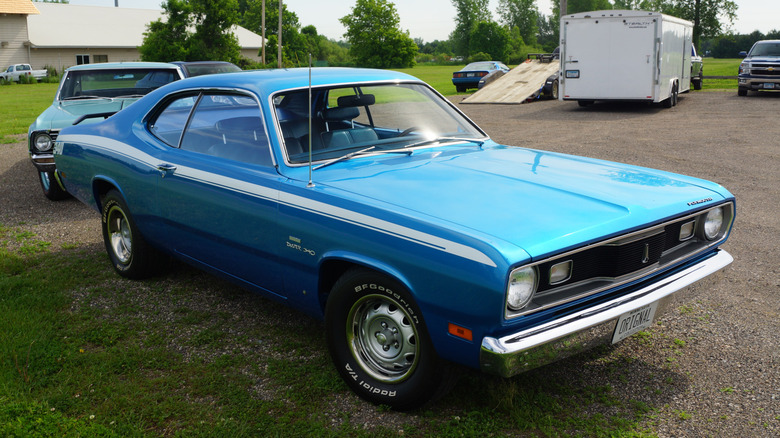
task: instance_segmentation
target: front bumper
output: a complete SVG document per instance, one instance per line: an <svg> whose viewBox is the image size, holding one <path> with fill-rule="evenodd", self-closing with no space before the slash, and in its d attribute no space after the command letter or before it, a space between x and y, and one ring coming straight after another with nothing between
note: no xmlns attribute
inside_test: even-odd
<svg viewBox="0 0 780 438"><path fill-rule="evenodd" d="M780 90L780 77L771 77L749 76L740 75L738 78L738 87L743 89L754 90Z"/></svg>
<svg viewBox="0 0 780 438"><path fill-rule="evenodd" d="M499 338L485 337L482 341L480 356L481 371L508 377L554 362L592 348L596 346L610 343L619 317L628 312L653 303L658 302L655 319L665 312L693 299L698 290L694 287L688 287L698 281L722 270L733 261L732 255L723 250L718 250L716 254L666 278L642 288L632 293L544 324Z"/></svg>
<svg viewBox="0 0 780 438"><path fill-rule="evenodd" d="M38 170L42 172L52 172L56 170L56 167L53 154L51 153L44 154L38 153L31 153L30 156L33 163Z"/></svg>

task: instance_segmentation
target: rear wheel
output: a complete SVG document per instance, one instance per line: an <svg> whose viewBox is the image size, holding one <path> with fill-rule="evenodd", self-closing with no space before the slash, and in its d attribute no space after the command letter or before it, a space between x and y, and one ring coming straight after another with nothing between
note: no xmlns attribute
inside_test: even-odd
<svg viewBox="0 0 780 438"><path fill-rule="evenodd" d="M556 100L558 99L559 89L559 84L558 80L556 80L551 84L550 95L550 99Z"/></svg>
<svg viewBox="0 0 780 438"><path fill-rule="evenodd" d="M387 405L397 410L409 410L417 408L447 392L454 381L450 365L441 360L435 352L419 310L409 294L401 284L385 276L363 269L356 268L349 271L336 283L327 301L325 320L329 350L337 370L349 387L361 397L373 403Z"/></svg>
<svg viewBox="0 0 780 438"><path fill-rule="evenodd" d="M55 171L47 172L39 171L39 181L44 194L49 200L56 201L66 199L70 196L67 191L63 189L58 180Z"/></svg>
<svg viewBox="0 0 780 438"><path fill-rule="evenodd" d="M694 90L701 90L702 88L703 80L702 78L698 78L693 80L693 84Z"/></svg>
<svg viewBox="0 0 780 438"><path fill-rule="evenodd" d="M147 278L157 273L165 260L159 252L147 244L138 229L123 198L116 190L110 190L103 199L102 218L102 230L104 242L111 263L118 274L124 277L135 279Z"/></svg>

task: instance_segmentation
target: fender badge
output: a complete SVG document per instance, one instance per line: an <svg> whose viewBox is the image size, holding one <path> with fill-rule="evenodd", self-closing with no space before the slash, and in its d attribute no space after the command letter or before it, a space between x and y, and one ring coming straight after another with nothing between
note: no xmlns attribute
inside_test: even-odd
<svg viewBox="0 0 780 438"><path fill-rule="evenodd" d="M711 198L707 198L695 201L689 202L686 204L689 206L691 206L704 203L707 202L709 202L713 200L713 198L709 197Z"/></svg>

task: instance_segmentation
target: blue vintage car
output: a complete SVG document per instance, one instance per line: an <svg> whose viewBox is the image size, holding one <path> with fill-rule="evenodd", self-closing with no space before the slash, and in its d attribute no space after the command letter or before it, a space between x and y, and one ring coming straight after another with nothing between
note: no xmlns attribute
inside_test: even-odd
<svg viewBox="0 0 780 438"><path fill-rule="evenodd" d="M90 123L114 113L134 102L150 91L161 86L184 77L178 66L165 63L130 62L126 63L105 63L78 65L70 68L65 71L51 106L38 116L28 129L28 144L30 156L39 173L39 180L45 196L52 200L60 200L68 197L59 180L52 154L53 141L57 136L60 129L75 123ZM85 120L86 115L95 116Z"/></svg>
<svg viewBox="0 0 780 438"><path fill-rule="evenodd" d="M453 73L452 82L458 92L464 92L470 88L481 88L480 82L485 83L493 77L502 75L510 71L510 68L503 63L498 61L481 61L468 64L460 70Z"/></svg>
<svg viewBox="0 0 780 438"><path fill-rule="evenodd" d="M733 258L719 247L729 235L735 215L735 198L718 184L652 169L497 144L458 109L426 84L406 74L377 70L320 68L248 72L190 78L162 87L103 122L62 129L55 145L55 160L67 191L100 212L105 245L114 270L128 278L143 278L157 273L163 257L175 257L324 320L327 342L335 367L348 385L363 398L401 410L416 408L441 394L452 380L453 362L508 377L602 343L615 343L651 325L663 312L702 288L686 287L725 268Z"/></svg>

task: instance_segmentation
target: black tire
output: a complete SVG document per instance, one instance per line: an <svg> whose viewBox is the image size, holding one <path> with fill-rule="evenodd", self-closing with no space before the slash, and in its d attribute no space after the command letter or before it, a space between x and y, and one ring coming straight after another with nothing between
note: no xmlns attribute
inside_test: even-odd
<svg viewBox="0 0 780 438"><path fill-rule="evenodd" d="M464 92L468 89L464 86L456 86L456 91L460 93Z"/></svg>
<svg viewBox="0 0 780 438"><path fill-rule="evenodd" d="M738 88L738 96L747 96L748 94L748 90L744 88Z"/></svg>
<svg viewBox="0 0 780 438"><path fill-rule="evenodd" d="M125 278L138 279L147 278L159 272L160 268L164 266L164 257L156 250L148 245L139 231L122 196L116 190L111 190L104 197L102 203L102 231L105 247L112 265L117 273Z"/></svg>
<svg viewBox="0 0 780 438"><path fill-rule="evenodd" d="M39 182L44 194L49 200L58 201L66 199L70 197L70 195L61 185L57 178L55 171L47 172L39 171Z"/></svg>
<svg viewBox="0 0 780 438"><path fill-rule="evenodd" d="M555 80L551 85L550 93L549 97L553 100L557 100L558 99L559 91L559 84L558 80Z"/></svg>
<svg viewBox="0 0 780 438"><path fill-rule="evenodd" d="M439 398L449 390L454 382L453 368L438 357L429 338L420 311L405 288L395 280L368 270L355 268L344 274L334 286L327 302L325 316L327 342L332 359L340 375L351 389L359 396L375 404L386 405L396 410L404 411L418 408L428 402Z"/></svg>
<svg viewBox="0 0 780 438"><path fill-rule="evenodd" d="M703 85L703 80L702 78L698 78L698 79L693 80L693 84L694 90L701 90Z"/></svg>
<svg viewBox="0 0 780 438"><path fill-rule="evenodd" d="M677 84L673 85L670 97L663 101L663 104L664 108L671 108L677 104L678 93Z"/></svg>

